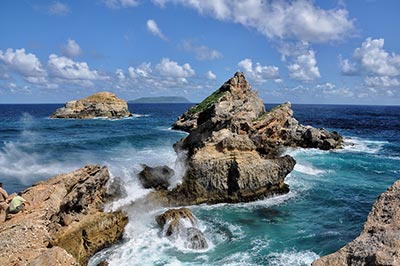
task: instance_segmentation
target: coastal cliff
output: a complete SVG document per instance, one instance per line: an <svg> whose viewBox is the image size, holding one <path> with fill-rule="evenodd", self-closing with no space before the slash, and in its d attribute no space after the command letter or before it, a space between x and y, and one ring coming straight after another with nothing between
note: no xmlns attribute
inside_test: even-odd
<svg viewBox="0 0 400 266"><path fill-rule="evenodd" d="M127 217L120 211L109 213L103 211L104 202L112 199L113 195L108 194L106 190L106 184L110 177L107 167L89 165L83 168L67 174L62 174L47 180L39 182L23 192L22 197L29 201L30 205L26 206L24 213L19 213L13 216L0 226L0 265L86 265L88 260L95 252L116 242L121 238L124 228L128 221Z"/></svg>
<svg viewBox="0 0 400 266"><path fill-rule="evenodd" d="M400 180L398 180L385 192L381 194L373 205L363 229L359 237L358 237L348 244L334 253L323 257L313 262L312 266L340 266L357 265L361 266L374 265L400 265Z"/></svg>
<svg viewBox="0 0 400 266"><path fill-rule="evenodd" d="M265 197L289 192L289 188L284 182L285 177L293 170L296 161L289 155L281 156L281 149L286 146L321 148L327 150L341 147L342 138L338 133L301 125L294 119L290 103L283 104L267 112L262 100L252 89L242 72L237 72L231 79L226 82L216 91L199 104L192 107L185 113L179 117L173 128L189 132L188 136L182 139L173 146L179 158L183 158L186 168L186 172L180 185L171 191L165 192L168 204L175 205L182 205L208 203L253 201Z"/></svg>
<svg viewBox="0 0 400 266"><path fill-rule="evenodd" d="M54 118L66 118L83 119L87 119L99 117L112 118L119 118L131 116L133 115L129 112L127 102L119 98L114 94L110 92L99 92L85 98L78 100L71 101L66 103L64 107L58 109L49 117Z"/></svg>

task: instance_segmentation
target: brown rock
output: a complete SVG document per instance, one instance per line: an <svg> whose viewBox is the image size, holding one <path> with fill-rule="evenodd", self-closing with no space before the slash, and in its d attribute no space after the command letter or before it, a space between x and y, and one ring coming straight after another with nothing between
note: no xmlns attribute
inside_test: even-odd
<svg viewBox="0 0 400 266"><path fill-rule="evenodd" d="M396 265L400 265L400 180L397 180L386 192L382 193L372 207L360 236L345 246L334 253L323 257L313 262L312 266L347 266L354 265L358 266L377 265L383 266Z"/></svg>
<svg viewBox="0 0 400 266"><path fill-rule="evenodd" d="M98 117L114 118L118 118L131 116L133 115L129 112L127 102L119 98L115 94L108 92L99 92L83 99L67 102L65 106L56 110L56 112L51 115L51 118L67 118L84 119L88 119Z"/></svg>
<svg viewBox="0 0 400 266"><path fill-rule="evenodd" d="M90 165L71 173L59 175L50 179L38 183L24 191L22 197L29 201L30 205L26 206L24 213L18 213L4 223L0 225L0 265L79 265L85 265L89 257L99 250L115 242L121 238L124 227L127 222L127 217L120 212L110 213L103 212L103 208L106 201L105 185L109 178L107 167L102 167ZM52 260L46 261L51 256L60 262L56 263Z"/></svg>

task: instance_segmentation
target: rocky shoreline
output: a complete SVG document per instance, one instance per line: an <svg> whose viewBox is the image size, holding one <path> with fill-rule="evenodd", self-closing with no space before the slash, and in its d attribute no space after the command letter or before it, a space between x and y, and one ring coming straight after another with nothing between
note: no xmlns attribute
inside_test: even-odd
<svg viewBox="0 0 400 266"><path fill-rule="evenodd" d="M103 211L104 204L119 195L110 195L105 188L110 177L107 167L89 165L68 174L62 174L44 181L38 182L23 192L22 197L30 202L23 213L19 213L13 216L0 226L0 265L86 265L90 257L96 252L116 242L121 239L124 228L128 221L127 216L120 211L107 213Z"/></svg>

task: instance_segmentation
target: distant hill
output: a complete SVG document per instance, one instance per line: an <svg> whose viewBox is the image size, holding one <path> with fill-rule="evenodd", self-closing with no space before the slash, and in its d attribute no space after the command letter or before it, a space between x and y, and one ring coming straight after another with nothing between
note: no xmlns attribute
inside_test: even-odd
<svg viewBox="0 0 400 266"><path fill-rule="evenodd" d="M173 96L161 96L159 97L143 97L133 100L132 100L127 103L191 103L189 100L183 97Z"/></svg>

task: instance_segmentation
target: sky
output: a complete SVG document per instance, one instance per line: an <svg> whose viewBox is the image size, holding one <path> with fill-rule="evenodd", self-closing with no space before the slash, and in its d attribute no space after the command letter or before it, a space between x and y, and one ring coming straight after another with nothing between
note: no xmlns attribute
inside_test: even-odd
<svg viewBox="0 0 400 266"><path fill-rule="evenodd" d="M347 104L400 105L400 1L396 0L297 0L288 1L250 0L73 0L66 1L22 0L1 0L0 5L0 103L61 103L87 96L99 91L110 91L127 100L152 96L183 96L193 102L199 102L217 89L237 71L242 71L263 100L268 103L280 103L288 101L300 104Z"/></svg>

